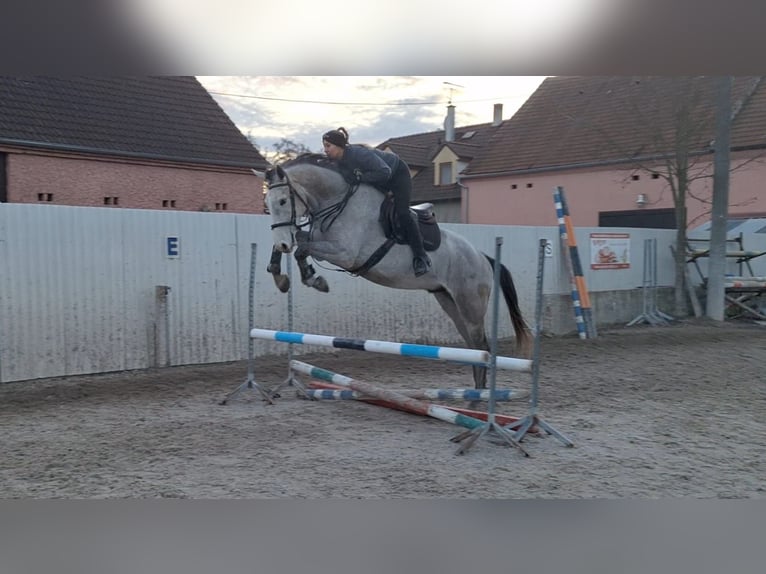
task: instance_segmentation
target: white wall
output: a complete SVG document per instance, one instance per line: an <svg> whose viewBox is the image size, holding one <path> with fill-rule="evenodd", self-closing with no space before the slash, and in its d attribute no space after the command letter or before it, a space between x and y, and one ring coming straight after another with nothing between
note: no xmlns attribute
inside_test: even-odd
<svg viewBox="0 0 766 574"><path fill-rule="evenodd" d="M0 204L0 378L2 382L46 377L144 368L153 366L210 363L246 359L248 346L248 289L252 243L257 244L255 304L256 327L286 330L288 296L278 292L266 270L271 247L270 219L265 215L254 215L9 204ZM301 285L294 263L294 331L369 339L438 344L461 344L457 331L428 293L387 289L333 270L323 270L314 265L329 280L331 292L324 295ZM544 293L569 294L569 283L560 253L557 227L525 227L441 224L462 234L485 252L494 256L496 235L503 237L502 258L513 274L525 316L532 323L539 238L552 240L552 257L546 259ZM641 286L643 238L658 237L659 285L674 283L669 247L675 232L667 230L627 230L631 235L632 266L625 270L593 271L588 268L588 233L600 229L578 229L576 234L590 291L628 290ZM170 286L167 304L168 349L164 346L166 322L158 312L156 286ZM285 351L283 345L259 341L255 345L256 355ZM165 241L169 235L180 239L180 258L168 258ZM510 336L511 330L505 306L501 301L500 337Z"/></svg>

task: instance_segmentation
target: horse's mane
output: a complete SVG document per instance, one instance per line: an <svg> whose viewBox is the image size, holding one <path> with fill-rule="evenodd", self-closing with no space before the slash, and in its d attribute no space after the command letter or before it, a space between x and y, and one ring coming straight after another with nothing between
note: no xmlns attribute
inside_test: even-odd
<svg viewBox="0 0 766 574"><path fill-rule="evenodd" d="M310 152L306 152L288 160L281 164L283 168L286 168L298 165L312 165L332 170L338 172L338 168L337 163L322 154Z"/></svg>

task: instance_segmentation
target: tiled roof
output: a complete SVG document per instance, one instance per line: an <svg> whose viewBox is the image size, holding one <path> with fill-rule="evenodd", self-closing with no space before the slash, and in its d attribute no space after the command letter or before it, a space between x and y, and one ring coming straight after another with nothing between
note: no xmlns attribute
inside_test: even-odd
<svg viewBox="0 0 766 574"><path fill-rule="evenodd" d="M391 138L376 147L383 149L389 147L415 170L419 170L412 180L413 185L412 202L460 198L460 186L456 184L434 186L435 176L433 159L446 145L463 161L471 161L499 128L491 123L484 123L455 128L455 138L451 141L446 143L444 130Z"/></svg>
<svg viewBox="0 0 766 574"><path fill-rule="evenodd" d="M0 76L0 144L19 145L95 154L119 155L215 165L261 168L267 165L266 161L195 78L190 76L133 77L15 77Z"/></svg>
<svg viewBox="0 0 766 574"><path fill-rule="evenodd" d="M730 136L733 149L742 148L762 147L766 146L766 82L758 77L759 82L750 96L744 103L733 121Z"/></svg>
<svg viewBox="0 0 766 574"><path fill-rule="evenodd" d="M392 139L384 144L387 148L390 144L391 149L395 149L395 153L407 163L410 168L417 169L421 169L427 166L431 163L431 154L433 146L429 145L421 146L398 141L391 144Z"/></svg>
<svg viewBox="0 0 766 574"><path fill-rule="evenodd" d="M505 121L465 171L468 176L581 165L606 164L672 152L677 131L679 109L692 110L692 118L688 132L690 149L708 150L715 135L715 108L719 81L714 77L555 77L547 78L511 119ZM732 124L731 141L733 148L742 145L766 145L766 87L759 77L736 77L732 86L732 105L737 113Z"/></svg>

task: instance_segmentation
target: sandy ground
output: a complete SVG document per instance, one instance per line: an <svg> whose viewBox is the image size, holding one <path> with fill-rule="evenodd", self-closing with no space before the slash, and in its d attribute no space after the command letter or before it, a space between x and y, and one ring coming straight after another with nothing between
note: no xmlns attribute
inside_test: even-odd
<svg viewBox="0 0 766 574"><path fill-rule="evenodd" d="M582 341L573 336L542 339L539 416L576 443L569 449L553 436L526 435L522 444L531 456L500 442L495 432L482 436L464 455L455 455L458 445L449 440L464 429L442 421L354 401L307 401L286 385L272 406L262 401L256 390L246 389L223 406L219 402L246 380L246 362L0 384L0 497L5 498L536 498L625 498L629 497L758 498L766 497L766 326L730 321L722 325L687 320L667 327L640 326L602 330L598 339ZM471 387L470 368L449 363L344 350L295 358L390 389ZM268 389L287 377L286 357L266 357L256 361L256 381ZM497 388L530 389L531 376L498 371ZM529 413L528 401L497 403L497 413L523 416ZM500 354L511 355L509 342L501 342Z"/></svg>

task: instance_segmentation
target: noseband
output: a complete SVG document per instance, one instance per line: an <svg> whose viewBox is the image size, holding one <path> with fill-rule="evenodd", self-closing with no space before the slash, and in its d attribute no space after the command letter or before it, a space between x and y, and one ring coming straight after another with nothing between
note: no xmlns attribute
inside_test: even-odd
<svg viewBox="0 0 766 574"><path fill-rule="evenodd" d="M291 219L287 221L275 223L270 226L272 230L280 227L291 226L300 229L308 225L311 233L313 229L313 224L315 219L319 221L319 227L322 232L327 231L344 209L350 199L359 187L359 183L352 185L348 185L346 191L341 200L315 212L312 212L310 207L306 200L300 195L290 181L289 177L285 173L285 180L276 183L268 185L269 190L281 187L288 187L291 206ZM297 221L296 204L295 200L296 196L306 209L307 221L300 224Z"/></svg>
<svg viewBox="0 0 766 574"><path fill-rule="evenodd" d="M291 207L291 217L289 221L286 221L272 224L271 229L273 230L280 227L293 226L299 229L311 223L311 216L309 206L297 192L287 177L285 181L273 184L269 184L268 188L269 190L281 187L286 187L288 188ZM298 197L299 201L306 207L306 211L309 215L309 220L302 224L298 224L297 219L296 205L295 198Z"/></svg>

